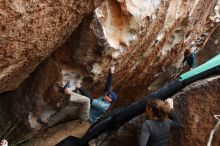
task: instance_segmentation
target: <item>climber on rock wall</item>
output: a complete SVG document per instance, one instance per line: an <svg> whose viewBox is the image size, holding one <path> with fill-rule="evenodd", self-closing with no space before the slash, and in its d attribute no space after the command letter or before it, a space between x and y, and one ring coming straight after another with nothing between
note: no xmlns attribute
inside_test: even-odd
<svg viewBox="0 0 220 146"><path fill-rule="evenodd" d="M88 92L87 92L82 88L80 84L76 85L77 90L83 95L88 97L89 98L90 98L91 107L90 112L89 119L90 123L95 123L104 113L104 112L108 110L111 104L111 103L116 101L118 97L116 93L115 92L111 90L112 80L112 75L114 72L115 66L112 66L109 71L105 87L104 93L105 94L96 99L93 99Z"/></svg>
<svg viewBox="0 0 220 146"><path fill-rule="evenodd" d="M74 119L78 118L83 121L89 120L91 124L92 123L96 122L110 106L112 102L116 101L117 99L117 94L113 91L111 89L112 79L112 75L114 72L114 67L113 65L109 71L105 88L104 93L104 95L99 97L100 98L94 99L92 98L89 93L82 88L80 82L76 82L74 83L76 88L75 90L72 90L72 86L69 80L63 87L65 93L70 99L66 106L56 113L55 114L50 112L46 118L41 118L37 119L38 122L47 127L51 127L68 118L69 117L75 115ZM80 106L76 107L76 105L77 104ZM78 93L73 93L76 92ZM76 94L79 93L81 94ZM90 106L91 103L91 108Z"/></svg>
<svg viewBox="0 0 220 146"><path fill-rule="evenodd" d="M69 100L67 104L59 111L54 114L48 114L50 115L45 117L47 118L41 118L37 120L38 122L47 127L51 127L68 118L71 119L78 119L78 118L82 121L88 121L89 117L90 105L90 99L84 96L73 92L72 90L72 86L68 80L67 82L63 88L65 95L69 97Z"/></svg>
<svg viewBox="0 0 220 146"><path fill-rule="evenodd" d="M198 66L196 60L195 48L194 46L190 49L186 49L184 53L184 58L181 65L180 64L180 68L176 68L178 69L172 74L174 75L172 75L175 80L182 72L185 65L186 64L189 66L190 70L196 68Z"/></svg>
<svg viewBox="0 0 220 146"><path fill-rule="evenodd" d="M156 146L160 145L161 146L165 146L167 145L171 130L175 129L180 127L179 120L176 114L172 111L173 107L173 100L168 98L165 102L159 99L153 98L148 101L146 111L146 118L147 120L143 122L141 129L141 132L139 138L139 146ZM172 119L168 119L169 116Z"/></svg>
<svg viewBox="0 0 220 146"><path fill-rule="evenodd" d="M194 47L190 50L191 49L186 49L184 53L184 58L182 62L183 65L185 62L186 62L190 68L191 69L196 68L198 66L196 60L195 51Z"/></svg>

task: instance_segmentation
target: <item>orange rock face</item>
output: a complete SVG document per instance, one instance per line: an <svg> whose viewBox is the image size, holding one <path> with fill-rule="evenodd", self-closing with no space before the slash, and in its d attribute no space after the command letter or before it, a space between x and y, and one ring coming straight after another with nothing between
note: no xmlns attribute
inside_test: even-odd
<svg viewBox="0 0 220 146"><path fill-rule="evenodd" d="M121 9L121 5L124 6L129 7L129 2L128 4L123 1L105 1L96 11L97 16L101 24L106 41L109 43L109 46L101 45L100 47L100 42L95 40L94 38L99 39L90 27L94 25L91 23L87 23L92 20L84 20L81 25L71 37L66 44L59 49L55 55L59 61L68 63L77 68L84 68L86 81L83 83L87 83L89 77L90 87L95 84L96 88L94 92L101 93L104 83L106 73L111 63L115 62L119 62L116 73L115 72L113 87L119 94L121 98L120 103L132 101L139 97L141 97L150 92L147 88L157 79L161 77L171 67L172 72L177 71L183 58L183 53L186 48L190 48L194 45L197 51L203 48L210 36L216 28L217 24L218 23L209 18L217 13L213 12L216 5L216 1L211 1L207 3L201 0L194 4L190 2L170 0L171 1L161 1L155 10L149 17L147 14L145 18L140 20L131 14L126 13ZM60 54L67 55L71 59L63 58L59 58ZM202 11L204 6L208 11ZM75 35L78 33L86 35ZM80 41L84 43L76 42Z"/></svg>
<svg viewBox="0 0 220 146"><path fill-rule="evenodd" d="M103 45L95 45L91 46L85 43L95 42L93 38L86 40L90 34L84 26L84 31L78 31L87 37L75 41L81 41L79 44L74 44L70 46L64 45L64 53L69 52L69 56L77 63L87 70L86 74L92 73L96 74L93 80L97 83L103 80L103 75L108 70L106 66L111 63L113 59L120 63L116 76L114 87L118 92L124 96L135 96L135 92L123 94L135 86L142 88L147 86L157 78L157 75L162 73L168 67L172 65L178 67L184 49L191 47L192 43L196 44L198 50L202 47L194 41L203 33L206 37L202 39L205 40L212 31L216 24L209 17L215 15L214 7L217 1L211 1L207 2L203 0L196 1L195 5L189 1L178 1L172 0L162 1L158 0L157 3L148 3L153 7L150 12L146 11L145 18L134 16L133 11L134 7L138 10L139 5L131 0L130 2L113 0L105 2L102 6L98 8L97 16L101 23L104 35L110 45L103 50ZM59 47L68 38L84 16L94 10L102 1L91 1L87 3L75 1L58 1L54 2L50 1L38 2L14 1L13 2L3 1L0 6L2 9L0 12L1 19L0 44L1 49L0 54L0 92L12 90L18 87L21 82L33 72L37 65ZM104 53L113 48L114 51L107 55L103 56ZM70 48L75 45L74 54L71 56ZM89 48L84 52L82 50L86 48ZM205 7L206 11L202 11Z"/></svg>
<svg viewBox="0 0 220 146"><path fill-rule="evenodd" d="M209 38L211 34L216 27L218 23L213 21L208 17L212 16L216 2L212 1L208 4L204 1L200 1L196 4L192 4L191 2L181 1L164 1L160 3L159 8L156 13L154 17L150 18L150 22L148 26L137 35L137 40L133 41L126 51L119 60L119 69L115 76L115 87L118 91L123 97L127 97L136 98L140 92L142 94L139 97L143 96L148 93L147 87L161 75L170 67L173 66L176 70L178 69L183 57L183 53L186 48L190 48L194 45L196 47L196 51L200 50ZM207 8L206 11L202 11L203 7ZM173 4L177 7L174 9ZM201 43L198 43L200 39Z"/></svg>
<svg viewBox="0 0 220 146"><path fill-rule="evenodd" d="M211 131L215 126L218 120L214 118L214 115L218 115L220 111L219 107L220 105L220 101L219 97L220 91L220 77L218 76L216 77L212 77L209 79L201 81L194 83L188 87L187 87L182 91L174 96L176 101L175 107L177 107L181 122L181 128L178 134L174 133L175 137L172 144L181 146L186 145L192 146L193 145L197 146L202 145L206 145L208 141ZM217 130L213 137L212 146L216 146L220 144L220 132Z"/></svg>
<svg viewBox="0 0 220 146"><path fill-rule="evenodd" d="M101 2L101 0L87 1L84 2L75 0L61 0L53 1L49 0L41 1L34 1L18 0L12 1L2 0L0 6L0 20L1 18L0 27L0 93L17 88L22 81L29 76L30 73L33 72L37 65L43 60L47 57L59 46L68 38L72 32L78 25L83 16L89 13L95 9Z"/></svg>
<svg viewBox="0 0 220 146"><path fill-rule="evenodd" d="M83 85L92 91L95 98L102 93L107 72L111 64L117 63L116 71L113 78L113 87L120 97L115 106L120 106L132 102L157 89L174 78L173 74L177 71L183 58L183 53L185 49L195 47L198 57L198 62L200 64L219 53L219 20L215 19L219 12L219 1L215 0L197 0L193 3L189 0L156 0L152 1L138 0L109 0L101 4L102 0L85 1L69 0L61 0L53 1L49 0L39 1L31 1L19 0L9 1L3 0L0 5L0 91L1 95L0 106L1 111L0 116L0 127L11 120L18 119L28 125L27 120L30 112L36 115L40 112L42 108L55 105L62 95L59 95L55 86L57 82L60 82L65 74L70 72L76 75L80 75ZM208 91L208 86L204 85L204 92L210 93L210 97L205 98L195 86L195 90L185 91L191 95L184 98L183 104L191 103L187 111L181 111L188 119L191 122L200 118L206 118L199 114L190 116L195 117L195 119L188 116L188 111L194 112L204 110L213 111L215 103L211 99L218 101L214 92L219 93L215 87L213 90ZM188 128L192 128L191 134L196 134L197 125L193 123L183 123L190 127L181 128L184 132ZM194 100L194 91L197 91L195 98L205 109L201 109L193 104ZM147 6L145 10L137 1L142 2L147 2ZM208 117L211 124L205 130L209 131L214 122ZM207 100L211 103L206 105L202 100ZM206 140L208 135L204 134L202 138ZM180 100L177 107L181 108ZM208 111L203 115L208 116ZM14 108L7 109L13 105ZM98 5L101 6L95 10ZM219 79L215 83L217 88L217 82ZM213 108L205 108L209 106Z"/></svg>
<svg viewBox="0 0 220 146"><path fill-rule="evenodd" d="M62 100L62 95L59 91L57 84L61 81L62 77L61 70L60 66L53 60L51 59L47 59L42 62L30 76L22 83L18 89L14 91L8 92L7 93L2 95L2 99L1 103L5 103L0 105L2 110L2 113L5 113L3 118L1 120L2 123L7 123L7 121L13 120L18 121L22 121L27 125L25 126L29 127L28 121L28 117L31 113L38 116L48 107L51 106L55 106L57 102Z"/></svg>

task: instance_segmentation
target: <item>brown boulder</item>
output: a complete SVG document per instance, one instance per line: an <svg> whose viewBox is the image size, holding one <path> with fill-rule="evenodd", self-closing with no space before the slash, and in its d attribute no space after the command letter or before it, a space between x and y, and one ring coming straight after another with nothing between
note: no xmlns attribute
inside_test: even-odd
<svg viewBox="0 0 220 146"><path fill-rule="evenodd" d="M39 117L45 109L46 110L48 107L53 108L51 107L56 107L56 103L61 102L65 102L66 98L60 92L58 84L61 80L62 78L60 66L53 60L51 59L46 59L38 66L34 72L30 74L30 75L20 86L17 90L9 92L7 92L0 97L2 97L1 102L5 104L0 106L2 110L2 115L4 112L4 117L1 122L2 124L12 120L17 122L21 121L26 124L26 127L30 127L29 123L28 122L28 118L31 115L37 116ZM14 107L12 108L9 107Z"/></svg>
<svg viewBox="0 0 220 146"><path fill-rule="evenodd" d="M49 0L41 1L32 1L18 0L12 1L2 0L0 6L0 16L1 20L0 25L0 87L0 93L11 90L17 88L22 81L29 76L30 73L33 72L37 65L48 56L69 37L72 32L78 25L83 17L87 14L94 10L103 0L82 1L72 0L59 0L53 1Z"/></svg>

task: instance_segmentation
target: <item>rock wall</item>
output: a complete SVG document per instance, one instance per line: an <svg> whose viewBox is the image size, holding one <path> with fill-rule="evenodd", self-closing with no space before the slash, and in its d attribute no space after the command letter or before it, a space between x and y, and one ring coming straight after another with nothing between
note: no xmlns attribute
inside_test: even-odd
<svg viewBox="0 0 220 146"><path fill-rule="evenodd" d="M198 54L199 58L198 56L198 61L199 63L203 63L216 55L220 53L220 44L219 46L220 40L220 26L218 25L210 37L210 38L204 46L204 49L199 52Z"/></svg>
<svg viewBox="0 0 220 146"><path fill-rule="evenodd" d="M1 95L1 103L0 107L2 116L1 121L2 125L6 124L9 121L13 121L20 122L24 123L26 127L31 128L37 128L38 125L35 118L34 124L35 126L31 127L31 121L29 121L32 116L37 116L38 119L40 115L50 107L56 107L56 103L61 102L65 102L65 97L59 90L58 83L62 81L61 67L52 59L47 59L42 62L30 76L25 80L17 90L5 93Z"/></svg>
<svg viewBox="0 0 220 146"><path fill-rule="evenodd" d="M129 99L134 100L139 92L152 83L162 73L170 66L178 67L184 50L194 44L198 50L203 47L219 20L219 2L217 0L206 2L208 1L198 0L193 3L191 1L159 0L154 2L146 1L147 7L143 6L132 0L120 1L105 1L95 12L101 24L102 31L99 24L95 24L95 31L99 30L100 37L91 38L98 35L93 35L89 30L89 22L94 20L88 20L78 28L66 44L60 48L57 54L66 54L70 56L70 59L62 58L71 65L71 59L76 65L69 68L83 68L85 76L89 81L94 81L98 89L103 89L103 84L99 82L104 80L104 75L108 69L108 64L115 60L120 64L116 75L114 88L124 97L130 96ZM0 93L17 88L20 83L29 75L44 58L48 56L61 45L78 25L83 16L91 12L102 1L93 1L87 4L79 2L70 1L48 1L42 2L38 1L34 2L19 1L9 2L3 1L0 6L5 9L1 11L1 17L3 18L1 22L2 33L1 38L1 73L0 80L1 86ZM130 92L124 92L130 90L137 86L137 90ZM104 41L98 41L94 40L100 38ZM145 90L142 94L149 92ZM202 11L204 7L207 11ZM75 51L71 53L71 48ZM79 32L83 34L80 37ZM107 40L109 45L105 44ZM106 38L104 40L103 33ZM95 42L92 47L92 42Z"/></svg>
<svg viewBox="0 0 220 146"><path fill-rule="evenodd" d="M220 100L219 96L220 92L220 76L215 76L207 79L198 81L186 87L171 97L174 99L174 108L177 112L180 118L181 128L173 133L169 143L170 146L199 146L206 145L208 141L211 130L213 129L217 122L213 115L218 115L220 112L219 105L220 107ZM141 125L146 116L142 115L135 118L128 122L119 129L117 130L113 130L108 133L102 134L98 139L91 141L91 144L98 144L102 143L102 146L114 145L121 146L129 145L132 146L136 146L138 137L140 130ZM220 132L219 127L213 137L212 144L214 146L220 145Z"/></svg>
<svg viewBox="0 0 220 146"><path fill-rule="evenodd" d="M180 116L181 124L181 128L179 134L175 133L171 145L179 145L181 146L186 145L193 146L206 145L211 131L216 125L217 121L214 117L214 115L218 115L220 112L219 105L220 107L220 97L219 99L220 91L220 76L216 76L205 80L199 81L187 87L172 97L175 99L175 106L177 109ZM219 128L213 136L212 146L216 146L220 145L220 133Z"/></svg>
<svg viewBox="0 0 220 146"><path fill-rule="evenodd" d="M61 53L71 57L57 59L63 62L65 61L69 69L63 69L67 72L71 72L71 67L74 72L79 73L78 68L81 68L81 74L83 78L83 84L86 84L89 89L97 95L101 93L103 88L106 74L110 64L118 62L117 71L114 76L114 88L119 94L121 98L119 103L128 103L151 92L154 88L148 87L156 80L158 80L166 74L167 78L163 82L169 81L178 69L183 58L183 53L185 49L194 46L197 52L203 48L218 25L218 12L216 7L220 7L217 1L197 1L193 3L190 1L182 1L168 0L151 2L146 0L148 7L145 7L132 0L120 1L105 1L96 11L96 16L102 28L102 29L93 23L90 17L85 18L78 29L72 35L65 45L60 47L55 56L60 56ZM98 35L94 31L94 25L95 29L102 33ZM93 38L100 39L104 41L97 41ZM202 11L205 6L207 11ZM83 43L77 43L77 41L83 41ZM78 36L79 33L86 34ZM204 50L209 50L206 46Z"/></svg>
<svg viewBox="0 0 220 146"><path fill-rule="evenodd" d="M116 75L115 81L116 79L115 87L118 91L118 92L126 97L131 97L135 98L139 93L147 94L149 91L145 89L157 78L158 74L159 75L166 71L167 68L171 66L178 68L181 62L183 55L184 50L187 48L191 48L193 43L199 51L201 47L194 41L197 40L201 34L205 33L210 34L212 29L210 27L207 23L213 23L214 27L218 23L213 21L208 18L212 15L216 1L197 1L199 3L193 3L190 1L175 1L173 0L169 1L161 1L159 7L159 8L156 12L155 17L150 19L150 24L137 36L137 40L135 41L129 46L127 51L120 60L120 67ZM207 11L202 11L205 6ZM173 5L179 6L174 9ZM210 37L205 37L205 40L209 38ZM205 42L204 40L202 44Z"/></svg>
<svg viewBox="0 0 220 146"><path fill-rule="evenodd" d="M97 79L101 76L103 76L102 71L111 61L112 59L111 54L111 50L104 36L100 23L97 18L93 13L91 13L85 17L79 25L77 29L74 30L74 31L65 44L61 46L58 50L53 53L52 57L61 65L63 74L74 73L79 75L86 80L89 80L91 85L93 78Z"/></svg>
<svg viewBox="0 0 220 146"><path fill-rule="evenodd" d="M113 86L119 95L120 99L115 105L118 106L128 104L149 93L155 90L168 81L173 79L173 75L177 72L183 57L183 53L185 49L194 47L198 55L199 63L202 63L210 58L215 54L219 53L219 22L220 0L179 0L157 0L153 1L149 0L110 0L106 1L101 4L102 0L98 0L86 2L82 1L65 0L53 1L49 0L45 1L34 1L17 0L13 1L2 1L0 5L0 86L1 99L0 102L0 121L0 126L10 120L18 120L23 122L28 125L28 118L31 112L35 117L45 108L56 104L57 100L65 98L58 91L56 83L72 79L72 77L66 78L66 75L72 74L76 80L82 80L83 85L92 91L95 98L102 92L105 81L106 74L111 64L117 64L117 70L114 76ZM95 10L98 5L101 6ZM9 109L12 105L14 108ZM139 5L142 3L147 5ZM14 91L6 92L10 90Z"/></svg>
<svg viewBox="0 0 220 146"><path fill-rule="evenodd" d="M72 32L78 25L83 17L87 14L93 11L103 0L86 1L68 0L49 0L41 1L39 0L35 1L17 0L11 1L3 0L0 4L0 16L1 20L0 25L0 87L0 93L7 91L12 90L18 87L22 81L28 77L31 72L33 72L37 65L47 57L61 45L65 42Z"/></svg>

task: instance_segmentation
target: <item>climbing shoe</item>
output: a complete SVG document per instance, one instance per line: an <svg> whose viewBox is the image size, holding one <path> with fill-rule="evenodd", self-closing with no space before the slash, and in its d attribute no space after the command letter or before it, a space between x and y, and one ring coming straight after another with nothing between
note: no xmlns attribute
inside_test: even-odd
<svg viewBox="0 0 220 146"><path fill-rule="evenodd" d="M41 124L42 126L47 127L48 127L48 123L43 121L43 120L39 118L38 120L37 118L37 122Z"/></svg>

